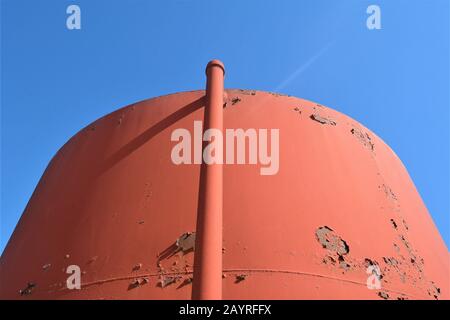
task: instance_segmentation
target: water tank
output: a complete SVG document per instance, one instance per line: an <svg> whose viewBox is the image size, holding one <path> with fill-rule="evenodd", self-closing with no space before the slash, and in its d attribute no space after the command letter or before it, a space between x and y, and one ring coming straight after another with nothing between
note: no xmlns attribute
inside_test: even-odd
<svg viewBox="0 0 450 320"><path fill-rule="evenodd" d="M274 93L239 89L225 90L223 110L223 127L235 129L279 129L279 168L275 175L261 175L261 164L223 164L223 260L222 285L223 299L449 299L449 253L407 171L398 157L376 134L348 116L314 102ZM194 121L204 121L205 90L171 94L135 103L104 116L78 132L53 157L37 186L0 260L0 299L191 299L197 209L199 196L200 164L174 164L171 155L175 142L170 140L174 129L185 128L194 136ZM67 289L67 268L70 264L81 268L81 289Z"/></svg>

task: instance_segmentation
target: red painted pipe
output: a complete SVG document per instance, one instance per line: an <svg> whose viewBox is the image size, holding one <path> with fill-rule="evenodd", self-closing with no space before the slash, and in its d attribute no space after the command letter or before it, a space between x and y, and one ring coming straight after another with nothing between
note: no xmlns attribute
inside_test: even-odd
<svg viewBox="0 0 450 320"><path fill-rule="evenodd" d="M222 218L223 196L223 169L221 163L208 164L203 163L201 169L198 210L197 214L196 243L194 261L194 273L192 295L192 299L203 300L218 300L222 298ZM207 82L206 87L206 99L204 131L211 129L217 129L223 132L223 109L224 75L225 73L224 66L219 60L211 60L206 67Z"/></svg>

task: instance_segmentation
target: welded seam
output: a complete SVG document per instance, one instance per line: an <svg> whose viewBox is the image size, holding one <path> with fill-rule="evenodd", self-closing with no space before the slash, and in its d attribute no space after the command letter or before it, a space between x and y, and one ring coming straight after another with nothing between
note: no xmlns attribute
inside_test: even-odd
<svg viewBox="0 0 450 320"><path fill-rule="evenodd" d="M308 276L322 278L337 281L349 283L362 286L366 286L366 283L360 282L353 280L346 279L319 274L297 271L288 270L270 269L247 269L243 268L237 269L224 269L223 272L226 273L247 272L252 273L278 273L287 274ZM167 272L162 273L158 272L154 273L138 274L127 276L117 277L94 281L81 284L81 287L84 288L96 285L100 285L106 283L117 281L130 280L137 278L147 277L170 276L177 276L190 275L194 272L190 270L191 271ZM383 286L383 291L399 294L416 299L421 299L416 296L392 289L389 289ZM70 289L62 288L61 291L65 291Z"/></svg>

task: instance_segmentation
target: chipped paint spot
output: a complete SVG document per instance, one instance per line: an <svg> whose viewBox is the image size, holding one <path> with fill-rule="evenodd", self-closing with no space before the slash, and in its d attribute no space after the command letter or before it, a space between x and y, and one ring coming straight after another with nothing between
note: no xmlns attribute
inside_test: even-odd
<svg viewBox="0 0 450 320"><path fill-rule="evenodd" d="M236 275L235 282L235 283L239 283L245 280L247 280L245 279L249 276L246 274L238 274L240 275Z"/></svg>
<svg viewBox="0 0 450 320"><path fill-rule="evenodd" d="M316 231L316 237L319 242L322 246L322 247L334 252L340 255L344 255L349 253L349 247L347 243L337 235L333 231L332 229L326 226L321 226Z"/></svg>
<svg viewBox="0 0 450 320"><path fill-rule="evenodd" d="M388 199L396 201L397 199L397 197L390 187L384 184L381 187L383 190L385 194Z"/></svg>
<svg viewBox="0 0 450 320"><path fill-rule="evenodd" d="M240 93L246 95L250 95L254 96L256 95L256 91L251 90L247 90L239 89Z"/></svg>
<svg viewBox="0 0 450 320"><path fill-rule="evenodd" d="M322 246L328 250L333 254L337 255L337 257L333 257L332 255L327 255L322 261L323 263L328 264L335 265L338 263L339 268L343 269L345 273L345 271L351 270L351 265L345 260L344 255L349 254L349 246L344 240L334 233L332 229L326 226L322 226L316 230L316 237L319 242Z"/></svg>
<svg viewBox="0 0 450 320"><path fill-rule="evenodd" d="M336 126L336 122L333 120L329 118L320 116L321 115L315 114L313 114L309 117L313 120L318 122L322 124L333 125L331 126Z"/></svg>
<svg viewBox="0 0 450 320"><path fill-rule="evenodd" d="M91 258L88 262L88 264L92 264L94 262L98 259L98 256L95 256Z"/></svg>
<svg viewBox="0 0 450 320"><path fill-rule="evenodd" d="M270 92L266 92L269 94L276 97L287 97L285 96L289 97L289 95L278 93Z"/></svg>
<svg viewBox="0 0 450 320"><path fill-rule="evenodd" d="M351 268L350 264L348 264L345 260L343 256L339 255L338 259L339 263L339 267L347 271L348 270Z"/></svg>
<svg viewBox="0 0 450 320"><path fill-rule="evenodd" d="M397 229L397 224L394 219L390 219L390 221L392 225L394 228L395 229Z"/></svg>
<svg viewBox="0 0 450 320"><path fill-rule="evenodd" d="M384 262L389 265L393 266L397 266L399 264L398 262L395 258L391 257L383 257Z"/></svg>
<svg viewBox="0 0 450 320"><path fill-rule="evenodd" d="M48 270L51 266L51 264L49 263L44 265L43 264L42 268L44 271Z"/></svg>
<svg viewBox="0 0 450 320"><path fill-rule="evenodd" d="M176 282L180 279L181 279L181 276L171 276L161 275L158 281L158 285L162 288L164 288Z"/></svg>
<svg viewBox="0 0 450 320"><path fill-rule="evenodd" d="M302 110L301 112L300 108L296 107L292 110L294 111L300 115L302 114Z"/></svg>
<svg viewBox="0 0 450 320"><path fill-rule="evenodd" d="M141 278L137 278L133 279L129 285L129 290L146 284L149 283L149 278L147 277L139 277Z"/></svg>
<svg viewBox="0 0 450 320"><path fill-rule="evenodd" d="M136 264L134 267L133 265L132 271L137 271L141 269L142 267L142 263L140 263Z"/></svg>
<svg viewBox="0 0 450 320"><path fill-rule="evenodd" d="M181 284L176 288L179 289L187 285L188 285L192 284L193 280L193 278L191 277L187 277L189 278L185 278Z"/></svg>
<svg viewBox="0 0 450 320"><path fill-rule="evenodd" d="M430 283L430 287L427 291L428 295L432 297L437 300L438 300L441 292L440 288L437 287L434 282L431 281Z"/></svg>
<svg viewBox="0 0 450 320"><path fill-rule="evenodd" d="M389 294L383 291L379 291L381 292L378 292L378 296L381 297L381 298L386 300L389 299Z"/></svg>
<svg viewBox="0 0 450 320"><path fill-rule="evenodd" d="M404 227L408 232L409 228L409 227L404 218L403 220L402 218L402 222Z"/></svg>
<svg viewBox="0 0 450 320"><path fill-rule="evenodd" d="M19 294L23 296L32 294L32 292L36 286L36 284L32 282L28 282L26 287L24 289L20 290L19 289Z"/></svg>
<svg viewBox="0 0 450 320"><path fill-rule="evenodd" d="M363 132L356 128L352 128L351 131L352 134L366 147L372 151L374 151L374 144L372 141L370 136L365 132Z"/></svg>
<svg viewBox="0 0 450 320"><path fill-rule="evenodd" d="M184 254L194 250L195 248L195 232L187 232L182 235L176 240L177 251L182 251L183 253Z"/></svg>
<svg viewBox="0 0 450 320"><path fill-rule="evenodd" d="M336 263L336 259L335 261L334 257L330 256L325 256L322 261L323 263L328 264L335 265Z"/></svg>
<svg viewBox="0 0 450 320"><path fill-rule="evenodd" d="M240 102L242 100L238 97L233 97L231 101L232 105L234 105Z"/></svg>

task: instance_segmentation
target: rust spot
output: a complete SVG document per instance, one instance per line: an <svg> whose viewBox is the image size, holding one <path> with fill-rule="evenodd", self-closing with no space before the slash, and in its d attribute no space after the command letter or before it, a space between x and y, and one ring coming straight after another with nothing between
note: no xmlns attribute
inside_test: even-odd
<svg viewBox="0 0 450 320"><path fill-rule="evenodd" d="M329 118L320 116L321 115L315 114L313 114L309 117L313 120L318 122L322 124L326 124L334 126L336 125L336 122L333 120Z"/></svg>
<svg viewBox="0 0 450 320"><path fill-rule="evenodd" d="M371 138L367 133L363 132L356 128L352 128L351 131L352 134L366 147L372 151L374 150L374 144L371 139Z"/></svg>
<svg viewBox="0 0 450 320"><path fill-rule="evenodd" d="M326 226L321 226L316 231L316 237L318 241L322 246L322 247L334 252L341 256L349 253L349 247L347 243L340 237L334 233L332 229Z"/></svg>
<svg viewBox="0 0 450 320"><path fill-rule="evenodd" d="M36 287L36 284L32 282L28 282L26 287L24 289L20 290L19 289L19 294L23 296L25 295L29 295L32 294L33 289Z"/></svg>

